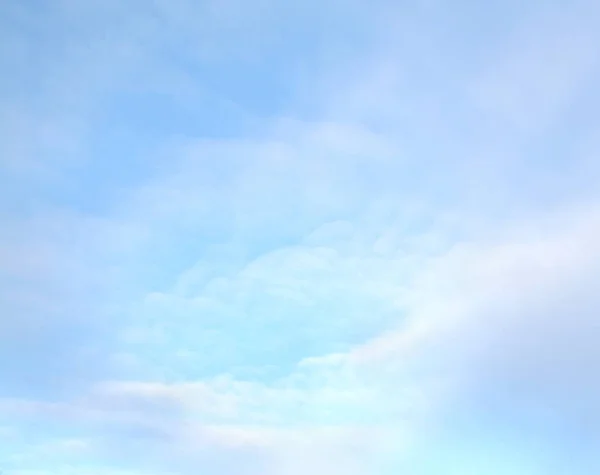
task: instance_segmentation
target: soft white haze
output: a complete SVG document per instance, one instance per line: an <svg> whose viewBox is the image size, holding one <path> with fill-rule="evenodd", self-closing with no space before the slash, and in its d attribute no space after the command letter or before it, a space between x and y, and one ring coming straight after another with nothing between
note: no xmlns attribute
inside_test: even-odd
<svg viewBox="0 0 600 475"><path fill-rule="evenodd" d="M0 467L8 475L598 475L600 464L600 3L594 1L470 2L166 0L5 0L0 5Z"/></svg>

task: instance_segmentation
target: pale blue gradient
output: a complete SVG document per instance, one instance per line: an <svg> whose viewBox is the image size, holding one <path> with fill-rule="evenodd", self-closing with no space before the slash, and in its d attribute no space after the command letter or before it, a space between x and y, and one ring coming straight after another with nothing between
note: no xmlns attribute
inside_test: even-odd
<svg viewBox="0 0 600 475"><path fill-rule="evenodd" d="M13 0L0 4L0 468L5 475L243 474L386 475L596 475L600 469L600 340L598 283L600 278L600 11L595 1L470 3L366 1L142 1Z"/></svg>

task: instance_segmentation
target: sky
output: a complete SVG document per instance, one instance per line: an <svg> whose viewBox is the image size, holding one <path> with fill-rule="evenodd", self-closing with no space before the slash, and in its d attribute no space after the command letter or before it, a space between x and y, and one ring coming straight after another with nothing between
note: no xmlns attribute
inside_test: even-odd
<svg viewBox="0 0 600 475"><path fill-rule="evenodd" d="M593 0L514 1L268 0L8 0L0 3L0 466L3 475L593 475L600 473L600 97L600 4Z"/></svg>

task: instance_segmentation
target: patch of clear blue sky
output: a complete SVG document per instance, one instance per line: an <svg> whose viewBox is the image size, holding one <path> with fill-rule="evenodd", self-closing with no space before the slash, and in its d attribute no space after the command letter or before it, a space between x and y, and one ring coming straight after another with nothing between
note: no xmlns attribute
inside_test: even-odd
<svg viewBox="0 0 600 475"><path fill-rule="evenodd" d="M5 69L3 92L7 103L18 101L31 115L52 120L64 116L82 127L85 141L77 153L86 158L66 167L67 178L54 186L36 186L41 199L97 214L119 205L122 190L155 174L158 159L153 152L161 144L183 137L227 139L255 134L265 120L280 116L316 118L320 111L310 108L311 97L298 98L298 80L309 84L320 75L367 51L373 39L372 26L382 18L369 19L370 12L380 12L381 4L370 7L337 4L329 9L277 5L274 11L257 12L258 27L238 32L233 24L232 39L218 29L199 38L208 45L208 59L202 58L204 45L190 38L190 32L162 22L153 6L136 2L124 7L91 5L64 14L58 4L24 2L4 5ZM404 17L403 27L424 22L430 26L428 41L453 52L436 58L436 65L425 62L422 51L408 44L390 44L402 54L409 85L415 96L432 95L431 101L444 103L455 112L461 110L460 97L452 87L486 59L506 29L513 26L517 17L535 10L533 5L495 3L466 9L455 5L386 5ZM473 116L465 109L465 124L455 124L450 131L427 131L414 147L423 150L430 138L449 147L456 146L457 134L468 142ZM260 37L251 51L227 55L228 49L238 50L233 43L247 41L247 33ZM84 66L84 76L75 70L61 78L60 62ZM43 151L49 160L61 161L68 150ZM444 143L444 133L451 136L455 144ZM222 41L226 54L214 53ZM90 24L80 25L77 15L82 15ZM126 52L133 42L132 60ZM88 38L93 38L92 48L87 49ZM94 70L96 60L106 62ZM446 152L432 148L429 154ZM115 8L117 21L110 13Z"/></svg>

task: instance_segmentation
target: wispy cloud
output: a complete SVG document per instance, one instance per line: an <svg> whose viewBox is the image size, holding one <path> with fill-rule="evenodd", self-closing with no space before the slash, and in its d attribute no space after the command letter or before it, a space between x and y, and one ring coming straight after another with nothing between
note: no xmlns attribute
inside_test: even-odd
<svg viewBox="0 0 600 475"><path fill-rule="evenodd" d="M9 2L1 7L0 85L0 217L0 428L2 468L12 474L263 473L274 475L396 473L419 475L486 473L502 475L596 473L600 418L598 301L595 285L600 271L597 119L598 25L595 3L457 5L450 9L437 1L400 6L391 3L177 2Z"/></svg>

